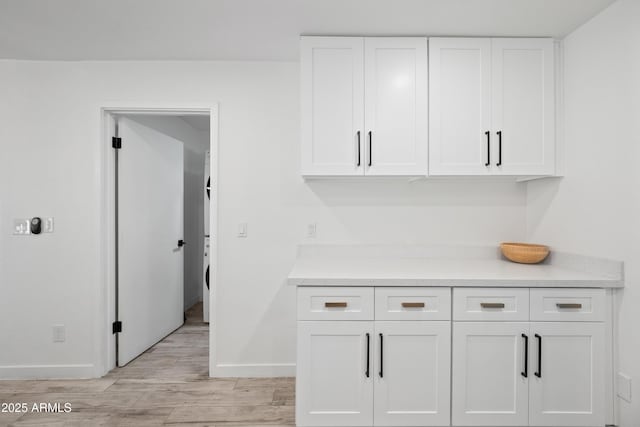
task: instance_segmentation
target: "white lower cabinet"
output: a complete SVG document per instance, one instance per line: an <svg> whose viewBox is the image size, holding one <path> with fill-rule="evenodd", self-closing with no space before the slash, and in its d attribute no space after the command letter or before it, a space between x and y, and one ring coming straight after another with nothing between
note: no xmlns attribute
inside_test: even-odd
<svg viewBox="0 0 640 427"><path fill-rule="evenodd" d="M450 321L387 321L379 322L357 321L299 321L298 326L298 358L296 392L296 422L298 426L444 426L450 425Z"/></svg>
<svg viewBox="0 0 640 427"><path fill-rule="evenodd" d="M373 369L371 362L373 322L365 321L298 321L296 397L296 422L298 426L373 426Z"/></svg>
<svg viewBox="0 0 640 427"><path fill-rule="evenodd" d="M529 326L528 322L455 322L453 327L452 422L453 426L528 426L528 383L523 374L525 370L525 337L528 333Z"/></svg>
<svg viewBox="0 0 640 427"><path fill-rule="evenodd" d="M485 426L586 427L605 426L605 353L604 290L563 289L509 289L455 288L453 301L452 384L452 426ZM561 319L564 321L539 321L547 319ZM490 319L493 321L473 321L473 319Z"/></svg>
<svg viewBox="0 0 640 427"><path fill-rule="evenodd" d="M587 322L456 322L453 327L452 426L581 426L604 426L604 327L603 323Z"/></svg>
<svg viewBox="0 0 640 427"><path fill-rule="evenodd" d="M374 287L348 288L298 288L298 327L296 401L296 425L300 427L313 426L406 426L450 426L450 375L451 353L450 288L376 288L374 301Z"/></svg>
<svg viewBox="0 0 640 427"><path fill-rule="evenodd" d="M449 288L302 287L298 289L298 329L296 403L296 423L297 427L400 426L461 426L601 427L605 426L605 377L607 370L605 332L605 297L603 289L454 288L452 300Z"/></svg>
<svg viewBox="0 0 640 427"><path fill-rule="evenodd" d="M534 373L529 378L529 425L534 426L605 426L604 389L605 364L604 355L604 324L593 322L531 322L530 365Z"/></svg>
<svg viewBox="0 0 640 427"><path fill-rule="evenodd" d="M375 350L374 426L447 426L450 422L450 321L383 321L375 323L376 352Z"/></svg>

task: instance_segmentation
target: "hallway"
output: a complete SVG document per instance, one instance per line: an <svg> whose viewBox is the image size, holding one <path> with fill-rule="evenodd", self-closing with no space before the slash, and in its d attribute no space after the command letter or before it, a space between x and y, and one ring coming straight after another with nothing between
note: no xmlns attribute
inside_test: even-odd
<svg viewBox="0 0 640 427"><path fill-rule="evenodd" d="M0 426L40 425L45 426L153 426L161 425L217 426L294 426L294 378L234 378L208 379L208 325L201 321L201 305L188 313L188 318L184 325L123 368L117 368L101 379L87 380L7 381L0 381L0 403L27 403L30 410L34 403L60 403L63 409L66 402L70 403L72 410L68 413L0 413Z"/></svg>

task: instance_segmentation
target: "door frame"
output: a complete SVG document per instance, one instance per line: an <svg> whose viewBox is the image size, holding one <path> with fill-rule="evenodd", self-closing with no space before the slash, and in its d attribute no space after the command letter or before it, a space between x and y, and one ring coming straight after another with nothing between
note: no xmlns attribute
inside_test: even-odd
<svg viewBox="0 0 640 427"><path fill-rule="evenodd" d="M95 109L100 115L99 145L96 174L100 185L100 216L98 226L100 230L100 284L95 296L96 312L94 326L95 343L94 354L97 362L95 376L99 378L115 368L115 336L112 332L112 324L115 319L115 172L115 157L111 142L115 123L114 116L120 114L133 115L137 114L174 116L179 115L210 115L210 163L212 183L211 187L213 194L218 194L219 164L218 159L219 103L200 103L186 104L179 102L168 102L151 104L147 102L102 102ZM215 358L216 325L214 319L216 311L218 268L210 272L209 375L214 376ZM217 235L217 224L218 198L214 197L210 202L210 235ZM210 262L218 266L218 242L215 238L210 247Z"/></svg>

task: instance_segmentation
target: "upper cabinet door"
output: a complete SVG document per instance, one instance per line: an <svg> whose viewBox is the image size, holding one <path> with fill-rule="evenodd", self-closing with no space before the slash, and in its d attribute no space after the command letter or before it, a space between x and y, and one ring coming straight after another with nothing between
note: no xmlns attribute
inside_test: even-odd
<svg viewBox="0 0 640 427"><path fill-rule="evenodd" d="M492 171L499 174L516 175L551 175L555 173L555 140L554 107L555 103L554 76L554 47L552 39L492 39L492 139L494 139L492 159Z"/></svg>
<svg viewBox="0 0 640 427"><path fill-rule="evenodd" d="M430 93L429 134L429 175L486 175L494 168L489 157L489 145L492 141L491 122L491 40L479 38L429 38L429 89Z"/></svg>
<svg viewBox="0 0 640 427"><path fill-rule="evenodd" d="M365 175L427 175L428 169L428 64L427 39L423 37L409 38L398 37L394 38L365 38L365 121L366 139L365 150L366 154Z"/></svg>
<svg viewBox="0 0 640 427"><path fill-rule="evenodd" d="M362 175L364 171L364 70L364 43L363 38L353 37L301 37L301 125L302 133L301 156L301 175Z"/></svg>

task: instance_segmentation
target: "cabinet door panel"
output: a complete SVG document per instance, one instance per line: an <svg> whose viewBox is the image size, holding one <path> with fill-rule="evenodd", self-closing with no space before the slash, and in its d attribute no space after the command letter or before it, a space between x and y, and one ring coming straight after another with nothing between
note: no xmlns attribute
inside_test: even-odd
<svg viewBox="0 0 640 427"><path fill-rule="evenodd" d="M301 426L371 426L373 422L373 385L371 368L369 378L366 377L367 359L367 333L373 333L373 322L351 321L298 321L298 344L296 390L296 425Z"/></svg>
<svg viewBox="0 0 640 427"><path fill-rule="evenodd" d="M492 163L496 173L519 175L549 175L555 172L554 113L554 64L553 41L549 39L492 39L492 91L492 119L493 137L497 143L493 145ZM497 131L502 132L502 142L501 165L497 166L500 159Z"/></svg>
<svg viewBox="0 0 640 427"><path fill-rule="evenodd" d="M365 175L426 175L428 167L428 75L427 38L398 38L365 38L365 117L367 165L365 169ZM371 132L371 140L369 144L369 132Z"/></svg>
<svg viewBox="0 0 640 427"><path fill-rule="evenodd" d="M450 321L388 321L375 323L375 348L374 357L375 393L374 418L376 426L435 426L450 425ZM383 344L381 348L380 333L383 337ZM381 350L383 355L382 366L380 356ZM383 373L380 377L381 366Z"/></svg>
<svg viewBox="0 0 640 427"><path fill-rule="evenodd" d="M361 164L358 167L358 131L363 139L364 111L364 43L362 38L338 37L303 37L301 41L301 125L302 131L301 162L303 175L360 175L364 174L362 139L360 147Z"/></svg>
<svg viewBox="0 0 640 427"><path fill-rule="evenodd" d="M522 373L524 369L524 341L522 334L528 334L528 323L454 322L453 330L452 401L452 424L456 426L522 426L528 424L528 384Z"/></svg>
<svg viewBox="0 0 640 427"><path fill-rule="evenodd" d="M429 127L429 175L483 175L489 173L491 166L485 166L487 159L487 139L485 132L490 131L491 121L491 39L447 38L429 38L429 88L430 94Z"/></svg>
<svg viewBox="0 0 640 427"><path fill-rule="evenodd" d="M603 323L542 322L531 324L531 332L533 339L537 333L541 338L533 341L530 347L530 358L533 370L540 373L540 377L532 375L530 379L530 424L536 426L601 426L605 424L604 415L604 327ZM540 366L538 356L540 340L542 346Z"/></svg>

